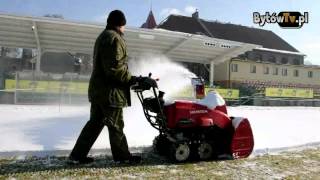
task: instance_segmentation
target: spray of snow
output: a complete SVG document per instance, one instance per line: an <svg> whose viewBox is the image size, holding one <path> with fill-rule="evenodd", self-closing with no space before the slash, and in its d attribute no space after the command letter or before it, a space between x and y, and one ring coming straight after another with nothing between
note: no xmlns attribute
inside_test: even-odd
<svg viewBox="0 0 320 180"><path fill-rule="evenodd" d="M178 92L182 90L188 86L191 86L191 78L197 77L194 74L180 64L173 62L165 56L157 55L152 55L148 54L150 55L145 55L141 57L137 60L133 60L129 61L129 67L133 75L137 75L146 76L151 72L153 78L159 78L158 85L159 89L165 92L167 98Z"/></svg>
<svg viewBox="0 0 320 180"><path fill-rule="evenodd" d="M136 75L147 76L151 71L152 75L152 78L159 78L158 85L159 89L165 92L165 99L169 98L174 94L182 90L188 86L191 86L191 78L196 77L195 75L181 65L173 62L165 56L145 55L138 59L129 61L129 68L132 74ZM151 144L155 136L158 135L156 130L152 128L144 116L141 104L136 95L137 94L132 93L131 97L132 101L132 106L124 109L125 128L124 130L127 135L129 145L133 146L137 146L143 144L147 141Z"/></svg>

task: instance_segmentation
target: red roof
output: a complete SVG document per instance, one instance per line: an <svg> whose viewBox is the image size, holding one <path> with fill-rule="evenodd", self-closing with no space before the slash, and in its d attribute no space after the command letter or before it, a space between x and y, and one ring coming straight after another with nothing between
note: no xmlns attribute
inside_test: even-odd
<svg viewBox="0 0 320 180"><path fill-rule="evenodd" d="M152 11L150 11L148 17L146 21L141 27L144 28L152 29L156 27L157 25L153 14Z"/></svg>

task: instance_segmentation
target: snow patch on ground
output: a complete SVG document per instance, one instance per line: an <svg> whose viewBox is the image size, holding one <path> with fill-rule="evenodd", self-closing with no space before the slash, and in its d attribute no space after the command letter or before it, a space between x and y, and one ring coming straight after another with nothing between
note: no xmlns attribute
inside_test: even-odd
<svg viewBox="0 0 320 180"><path fill-rule="evenodd" d="M250 121L253 132L255 143L254 149L270 149L287 147L294 146L316 142L320 142L320 136L317 129L320 127L320 107L268 107L246 106L241 106L239 107L228 107L228 114L234 116L238 116L247 117Z"/></svg>
<svg viewBox="0 0 320 180"><path fill-rule="evenodd" d="M0 105L0 157L2 153L17 151L42 151L71 150L82 128L89 118L90 105L78 106L34 105ZM314 107L267 107L241 106L239 107L228 107L228 113L232 116L240 116L247 117L251 124L254 136L256 152L265 152L267 153L273 149L278 149L285 148L307 144L317 144L320 140L320 136L318 132L320 125L320 108ZM143 115L141 105L124 109L125 125L125 131L128 141L130 147L146 146L150 146L157 133L148 123ZM94 145L94 149L103 149L110 148L107 128L105 128Z"/></svg>

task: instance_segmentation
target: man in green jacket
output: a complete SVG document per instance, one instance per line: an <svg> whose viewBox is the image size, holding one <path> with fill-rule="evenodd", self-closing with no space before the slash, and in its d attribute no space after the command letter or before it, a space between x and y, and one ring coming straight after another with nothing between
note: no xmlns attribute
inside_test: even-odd
<svg viewBox="0 0 320 180"><path fill-rule="evenodd" d="M89 163L93 161L93 158L87 157L88 153L105 125L108 127L111 149L114 161L119 162L140 162L141 157L132 155L129 151L126 137L123 131L124 125L122 108L130 105L130 86L136 83L138 78L130 74L127 63L128 58L126 46L123 36L124 28L126 21L124 14L118 10L114 10L109 15L107 21L107 25L103 32L98 37L95 43L93 57L93 70L90 81L88 93L91 104L90 119L84 127L68 159L76 163Z"/></svg>

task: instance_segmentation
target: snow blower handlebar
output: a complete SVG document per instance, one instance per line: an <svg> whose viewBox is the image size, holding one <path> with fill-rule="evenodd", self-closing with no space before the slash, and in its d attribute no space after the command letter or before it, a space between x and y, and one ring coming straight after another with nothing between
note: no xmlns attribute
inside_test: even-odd
<svg viewBox="0 0 320 180"><path fill-rule="evenodd" d="M143 76L138 77L137 79L137 83L134 85L132 87L133 90L137 91L141 90L140 91L150 90L150 88L157 88L157 79L152 79L151 76L153 74L149 73L149 76L141 77Z"/></svg>
<svg viewBox="0 0 320 180"><path fill-rule="evenodd" d="M160 131L160 133L165 131L166 129L166 120L163 112L164 100L163 101L164 92L155 90L158 88L156 80L157 81L159 79L152 79L151 77L152 73L149 73L149 75L145 77L140 76L137 81L136 85L132 86L132 88L136 93L142 105L145 116L148 121L151 125L151 126ZM148 90L152 90L153 94L154 97L144 97L143 92Z"/></svg>

